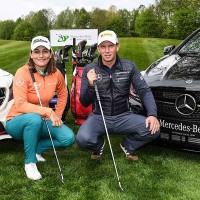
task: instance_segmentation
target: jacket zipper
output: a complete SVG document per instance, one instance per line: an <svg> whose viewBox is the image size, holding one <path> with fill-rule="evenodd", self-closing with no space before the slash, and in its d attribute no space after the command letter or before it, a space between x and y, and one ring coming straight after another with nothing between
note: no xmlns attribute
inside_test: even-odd
<svg viewBox="0 0 200 200"><path fill-rule="evenodd" d="M111 97L111 116L115 115L114 114L114 101L113 98L114 100L113 93L113 85L112 76L110 73L110 83Z"/></svg>

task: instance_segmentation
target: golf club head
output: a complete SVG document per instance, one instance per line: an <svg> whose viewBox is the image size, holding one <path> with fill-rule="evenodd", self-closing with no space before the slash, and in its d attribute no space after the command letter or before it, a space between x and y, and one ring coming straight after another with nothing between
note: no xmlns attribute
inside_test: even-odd
<svg viewBox="0 0 200 200"><path fill-rule="evenodd" d="M97 54L95 54L97 47L97 43L96 43L92 45L88 48L87 52L87 56L90 58L96 57L94 56Z"/></svg>
<svg viewBox="0 0 200 200"><path fill-rule="evenodd" d="M58 50L56 50L54 54L55 61L57 62L58 60Z"/></svg>
<svg viewBox="0 0 200 200"><path fill-rule="evenodd" d="M59 49L59 59L62 63L63 59L63 53L62 49Z"/></svg>
<svg viewBox="0 0 200 200"><path fill-rule="evenodd" d="M64 51L68 52L72 47L72 45L65 45L64 47Z"/></svg>
<svg viewBox="0 0 200 200"><path fill-rule="evenodd" d="M72 45L65 45L64 47L63 60L64 62L68 62L69 60L69 52L67 52L71 49Z"/></svg>
<svg viewBox="0 0 200 200"><path fill-rule="evenodd" d="M118 181L119 185L119 189L120 188L123 193L124 191L124 190L121 185L121 183L122 182Z"/></svg>
<svg viewBox="0 0 200 200"><path fill-rule="evenodd" d="M61 176L61 181L64 185L64 177L62 173L60 174Z"/></svg>
<svg viewBox="0 0 200 200"><path fill-rule="evenodd" d="M85 47L85 46L87 43L87 41L85 40L83 40L79 42L78 45L77 58L82 58L82 52L84 51Z"/></svg>
<svg viewBox="0 0 200 200"><path fill-rule="evenodd" d="M62 53L62 49L59 49L55 51L54 56L55 60L57 63L61 63L62 61L62 56L61 58Z"/></svg>

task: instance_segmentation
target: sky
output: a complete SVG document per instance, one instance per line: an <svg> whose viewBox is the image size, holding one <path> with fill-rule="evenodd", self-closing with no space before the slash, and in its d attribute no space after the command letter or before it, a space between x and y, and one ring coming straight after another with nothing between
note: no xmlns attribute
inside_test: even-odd
<svg viewBox="0 0 200 200"><path fill-rule="evenodd" d="M112 5L116 5L117 9L126 9L130 11L134 10L132 9L136 9L141 5L145 5L147 8L150 4L154 4L155 0L0 0L1 4L0 9L0 21L9 20L14 20L14 22L17 18L22 17L28 15L30 11L32 11L36 12L42 9L47 9L51 8L55 13L57 15L62 11L63 11L69 7L71 9L75 9L75 8L79 9L83 7L88 11L91 11L93 7L94 8L107 9Z"/></svg>

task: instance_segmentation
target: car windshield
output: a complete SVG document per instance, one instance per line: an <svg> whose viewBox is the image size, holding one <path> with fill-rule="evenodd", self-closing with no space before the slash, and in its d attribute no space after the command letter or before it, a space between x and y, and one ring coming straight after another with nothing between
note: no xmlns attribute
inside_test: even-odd
<svg viewBox="0 0 200 200"><path fill-rule="evenodd" d="M185 54L189 53L193 54L198 53L196 54L200 53L200 31L193 37L180 49L179 54Z"/></svg>

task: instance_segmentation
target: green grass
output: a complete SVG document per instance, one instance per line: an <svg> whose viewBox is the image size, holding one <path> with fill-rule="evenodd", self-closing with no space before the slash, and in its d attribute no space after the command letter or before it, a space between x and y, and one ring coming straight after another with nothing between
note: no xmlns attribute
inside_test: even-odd
<svg viewBox="0 0 200 200"><path fill-rule="evenodd" d="M123 57L135 62L135 63L141 71L142 70L146 69L150 64L162 56L163 56L163 50L165 46L172 45L176 45L180 43L180 41L178 40L154 38L120 38L119 40L121 47L119 51L119 55L123 56Z"/></svg>
<svg viewBox="0 0 200 200"><path fill-rule="evenodd" d="M33 200L31 199L48 200L54 199L59 200L142 200L195 200L200 199L200 194L199 190L200 186L200 166L199 155L194 153L184 152L152 144L150 144L137 151L139 158L138 162L131 162L126 159L119 146L121 140L121 136L111 136L111 141L119 174L124 192L120 192L118 185L108 144L105 148L103 160L94 161L90 159L90 152L79 148L76 144L66 149L62 148L56 150L59 158L64 177L64 185L60 180L60 175L53 151L47 151L44 155L47 161L44 163L38 163L38 167L44 178L38 181L28 180L25 175L24 168L24 157L23 142L14 140L6 140L0 141L0 199L7 200L14 199ZM163 48L168 45L173 44L179 44L181 41L175 40L140 38L120 38L121 48L119 52L120 56L134 61L141 71L158 58L163 55ZM28 59L30 42L0 41L0 67L14 74L16 70L24 64ZM79 127L74 122L73 117L69 111L67 118L67 125L72 128L76 135ZM66 64L69 87L71 84L71 77L72 71L71 62Z"/></svg>

